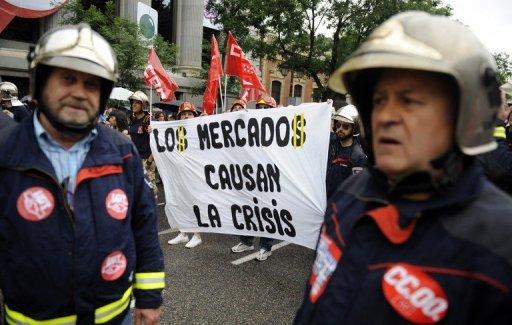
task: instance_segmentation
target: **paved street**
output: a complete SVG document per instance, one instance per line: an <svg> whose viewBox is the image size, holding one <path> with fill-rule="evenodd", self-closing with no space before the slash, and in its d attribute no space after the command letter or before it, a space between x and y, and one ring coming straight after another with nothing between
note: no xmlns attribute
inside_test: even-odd
<svg viewBox="0 0 512 325"><path fill-rule="evenodd" d="M173 246L168 245L167 241L175 236L176 232L166 232L159 235L165 258L167 288L164 293L164 312L161 324L290 324L302 299L305 282L308 276L314 255L312 250L291 244L278 248L266 262L260 262L254 259L234 266L231 262L248 255L252 252L237 254L231 253L230 247L238 242L238 238L230 235L203 234L203 244L193 249L184 248L184 244ZM163 211L163 206L159 206L160 232L169 228Z"/></svg>

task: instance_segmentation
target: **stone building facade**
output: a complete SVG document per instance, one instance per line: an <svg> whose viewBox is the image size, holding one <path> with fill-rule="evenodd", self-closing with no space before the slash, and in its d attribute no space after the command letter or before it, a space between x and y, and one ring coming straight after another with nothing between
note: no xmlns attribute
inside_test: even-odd
<svg viewBox="0 0 512 325"><path fill-rule="evenodd" d="M210 35L220 33L205 17L205 0L116 0L116 14L136 22L138 2L151 6L159 12L159 34L169 41L177 45L177 66L168 72L177 82L180 87L177 97L181 100L189 100L198 106L202 106L202 96L193 95L189 90L201 84L202 80L198 78L204 58L202 51L202 40L209 41ZM20 96L28 94L29 90L27 55L30 49L41 35L61 23L62 19L62 12L57 12L49 16L37 19L24 19L16 17L0 35L0 81L10 81L18 85ZM282 75L277 68L277 63L266 60L255 60L254 65L268 91L280 104L285 106L291 103L307 102L312 100L311 96L313 88L311 80L295 75L290 86L291 72L286 77ZM104 5L104 1L87 1L91 3L95 3L99 6ZM154 100L159 100L155 93Z"/></svg>

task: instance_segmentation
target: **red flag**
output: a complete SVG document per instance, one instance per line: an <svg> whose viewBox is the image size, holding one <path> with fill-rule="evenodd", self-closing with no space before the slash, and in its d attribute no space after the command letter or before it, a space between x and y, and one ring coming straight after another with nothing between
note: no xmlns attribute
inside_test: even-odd
<svg viewBox="0 0 512 325"><path fill-rule="evenodd" d="M244 88L246 89L242 89L242 95L239 97L242 99L246 101L246 102L253 101L257 101L258 98L264 94L266 93L257 89L251 88Z"/></svg>
<svg viewBox="0 0 512 325"><path fill-rule="evenodd" d="M225 74L239 77L242 82L242 88L246 89L250 88L262 90L262 91L266 92L265 88L262 84L257 75L255 70L250 61L246 58L245 54L236 41L232 34L228 31L228 36L226 52L226 61Z"/></svg>
<svg viewBox="0 0 512 325"><path fill-rule="evenodd" d="M212 34L211 45L211 54L210 69L208 75L208 81L206 89L203 98L203 110L209 115L213 114L216 105L218 86L219 88L219 77L223 74L222 70L221 57L215 37Z"/></svg>
<svg viewBox="0 0 512 325"><path fill-rule="evenodd" d="M148 64L144 72L145 83L149 86L154 88L160 96L162 101L167 102L171 101L176 99L174 93L178 88L177 83L167 74L160 61L154 49L150 48L148 56Z"/></svg>

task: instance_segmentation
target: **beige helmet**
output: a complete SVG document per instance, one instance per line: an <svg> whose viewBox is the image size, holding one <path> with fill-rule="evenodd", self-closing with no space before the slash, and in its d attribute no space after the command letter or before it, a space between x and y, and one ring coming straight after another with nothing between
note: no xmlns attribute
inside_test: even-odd
<svg viewBox="0 0 512 325"><path fill-rule="evenodd" d="M337 111L335 113L332 118L334 120L340 121L352 124L355 124L355 120L353 116L350 114L346 108L348 105L346 106L341 108Z"/></svg>
<svg viewBox="0 0 512 325"><path fill-rule="evenodd" d="M133 100L137 100L142 102L142 108L144 111L148 111L149 109L149 100L146 94L140 90L135 92L128 98L131 103Z"/></svg>
<svg viewBox="0 0 512 325"><path fill-rule="evenodd" d="M32 97L36 100L40 100L43 88L51 69L56 67L73 70L93 75L101 78L101 90L99 111L98 115L102 113L104 109L113 87L118 78L118 66L115 54L109 43L98 33L92 30L88 24L83 23L76 25L66 25L50 30L39 39L35 47L28 55L29 66L31 77L31 87ZM66 125L55 120L51 120L55 126L62 130L84 132L93 127L96 122L92 122L86 125ZM43 108L40 104L40 108L43 113Z"/></svg>
<svg viewBox="0 0 512 325"><path fill-rule="evenodd" d="M88 24L83 23L78 25L68 25L59 27L51 30L42 36L37 43L34 50L29 55L29 68L31 71L31 87L35 100L40 97L41 88L44 76L39 75L41 66L57 67L70 69L90 74L103 78L100 111L102 111L113 87L118 78L118 66L116 57L110 44L99 34L93 30Z"/></svg>
<svg viewBox="0 0 512 325"><path fill-rule="evenodd" d="M493 136L493 126L494 118L500 106L500 99L495 62L492 56L477 38L465 26L444 16L436 16L421 12L410 11L395 15L374 30L368 38L331 77L328 84L331 89L343 93L348 92L352 95L360 113L363 124L369 127L372 107L371 94L380 68L396 68L422 70L445 74L452 77L458 86L459 96L459 103L456 130L456 144L465 155L476 155L493 150L496 146ZM365 131L367 137L371 131L368 127Z"/></svg>
<svg viewBox="0 0 512 325"><path fill-rule="evenodd" d="M9 82L0 82L0 100L6 101L10 101L18 99L18 90L17 86L13 83Z"/></svg>

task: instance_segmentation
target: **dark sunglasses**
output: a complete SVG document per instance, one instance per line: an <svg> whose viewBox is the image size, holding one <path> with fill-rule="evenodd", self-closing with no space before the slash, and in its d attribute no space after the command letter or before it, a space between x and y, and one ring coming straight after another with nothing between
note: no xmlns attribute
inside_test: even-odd
<svg viewBox="0 0 512 325"><path fill-rule="evenodd" d="M350 129L352 125L349 123L340 122L336 122L335 124L335 128L338 129L341 127L344 130L348 130Z"/></svg>

